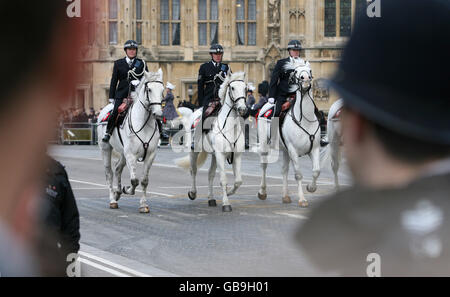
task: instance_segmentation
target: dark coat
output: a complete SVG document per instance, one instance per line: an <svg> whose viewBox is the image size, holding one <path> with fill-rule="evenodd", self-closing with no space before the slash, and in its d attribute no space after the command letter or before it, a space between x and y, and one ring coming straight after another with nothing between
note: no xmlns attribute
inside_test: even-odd
<svg viewBox="0 0 450 297"><path fill-rule="evenodd" d="M280 59L277 63L272 73L270 84L269 93L269 98L273 98L277 100L279 98L284 98L288 97L290 93L289 90L289 76L292 71L286 71L283 67L290 61L290 57L285 59Z"/></svg>
<svg viewBox="0 0 450 297"><path fill-rule="evenodd" d="M114 99L123 99L128 97L130 81L136 78L131 78L129 82L128 71L136 68L135 72L140 73L143 71L144 63L142 59L135 58L131 66L128 65L125 57L114 62L114 66L111 80L110 87L109 98ZM146 65L146 72L148 69ZM142 76L138 77L139 80Z"/></svg>
<svg viewBox="0 0 450 297"><path fill-rule="evenodd" d="M163 117L167 120L172 120L178 117L178 114L175 107L173 102L174 100L174 95L171 93L167 93L166 97L162 100L165 101L165 106L163 112Z"/></svg>
<svg viewBox="0 0 450 297"><path fill-rule="evenodd" d="M58 162L51 158L47 171L47 178L44 198L43 220L47 228L55 233L59 238L62 248L66 252L71 252L76 253L79 249L80 231L79 214L77 206L68 177L64 167Z"/></svg>
<svg viewBox="0 0 450 297"><path fill-rule="evenodd" d="M382 276L431 276L441 275L450 276L450 234L448 230L450 223L450 173L423 177L402 188L378 190L355 188L341 192L329 198L313 210L309 219L299 231L297 236L306 255L324 271L335 271L342 275L353 276L367 276L366 272L373 259L368 262L367 258L370 253L378 253L381 261L380 270Z"/></svg>
<svg viewBox="0 0 450 297"><path fill-rule="evenodd" d="M224 78L231 70L227 64L220 63L218 67L214 66L213 62L211 61L201 65L199 70L198 83L198 101L200 106L207 106L210 101L216 97L218 97L218 92L220 88L221 82L219 78L214 81L214 76L220 73Z"/></svg>

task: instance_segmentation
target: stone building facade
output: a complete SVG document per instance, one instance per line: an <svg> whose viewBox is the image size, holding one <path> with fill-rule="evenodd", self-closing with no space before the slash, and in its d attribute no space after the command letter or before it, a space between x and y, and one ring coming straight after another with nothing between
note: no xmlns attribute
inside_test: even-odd
<svg viewBox="0 0 450 297"><path fill-rule="evenodd" d="M124 57L123 44L127 39L136 39L140 44L139 57L145 59L151 71L163 68L165 82L169 81L176 86L175 95L176 101L187 100L195 103L197 99L197 79L199 66L210 59L208 50L212 42L218 42L225 47L224 61L230 64L232 71L245 71L250 82L257 86L262 80L270 80L271 71L277 60L288 55L285 48L290 39L300 39L303 46L302 57L311 63L314 77L314 95L319 108L326 111L337 98L323 83L323 79L331 76L336 68L345 42L350 34L354 21L356 12L365 9L366 0L85 0L83 4L89 32L86 36L88 45L81 54L84 74L74 95L73 103L74 107L94 108L98 110L107 103L109 86L114 60Z"/></svg>

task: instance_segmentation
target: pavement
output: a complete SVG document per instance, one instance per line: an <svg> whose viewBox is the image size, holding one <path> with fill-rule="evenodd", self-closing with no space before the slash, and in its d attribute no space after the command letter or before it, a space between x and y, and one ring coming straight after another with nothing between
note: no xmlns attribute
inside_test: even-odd
<svg viewBox="0 0 450 297"><path fill-rule="evenodd" d="M138 209L141 192L137 191L136 196L122 196L118 210L109 210L109 200L101 154L97 146L50 146L49 153L66 167L80 212L81 236L81 276L234 276L260 277L265 276L305 276L324 275L313 267L294 239L296 233L301 225L308 217L311 208L334 190L333 174L329 168L324 168L318 182L318 190L313 194L304 191L311 207L305 209L298 207L294 174L291 167L289 178L289 188L293 204L281 204L281 164L270 164L268 170L268 198L263 202L256 197L260 182L259 156L253 153L244 153L242 167L244 183L234 196L230 197L233 212L223 214L221 206L221 191L216 173L215 190L218 207L207 207L207 171L209 160L198 173L198 198L191 202L187 196L191 181L189 173L175 166L174 159L184 157L185 153L175 153L168 147L160 147L154 165L150 171L149 197L150 214L139 214ZM306 182L311 178L311 163L308 157L303 157L301 162ZM351 178L345 163L339 174L343 186L351 184ZM130 184L128 171L125 167L122 181L125 186ZM229 184L233 184L231 166L227 165ZM138 172L142 171L141 165Z"/></svg>

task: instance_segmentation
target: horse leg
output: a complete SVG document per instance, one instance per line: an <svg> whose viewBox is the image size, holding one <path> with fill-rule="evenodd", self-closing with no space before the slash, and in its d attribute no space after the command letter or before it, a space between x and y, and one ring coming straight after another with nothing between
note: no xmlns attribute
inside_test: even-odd
<svg viewBox="0 0 450 297"><path fill-rule="evenodd" d="M219 169L220 177L220 183L223 192L222 207L223 212L231 212L232 210L227 194L227 178L225 168L225 153L219 153L221 152L217 153L216 152L216 157L217 165Z"/></svg>
<svg viewBox="0 0 450 297"><path fill-rule="evenodd" d="M140 204L139 211L141 213L149 213L150 211L149 207L147 203L147 189L149 182L149 172L154 160L156 155L156 151L153 151L155 152L150 153L146 160L144 162L144 176L141 182L142 190L143 190L143 194L140 200Z"/></svg>
<svg viewBox="0 0 450 297"><path fill-rule="evenodd" d="M197 161L199 153L200 152L191 152L190 155L190 161L191 167L190 171L192 179L192 185L191 189L188 193L188 196L190 200L195 200L197 196L196 182L197 166Z"/></svg>
<svg viewBox="0 0 450 297"><path fill-rule="evenodd" d="M125 156L123 155L122 154L120 158L118 161L115 166L114 172L115 182L116 187L114 189L114 194L116 198L116 202L117 201L119 200L122 193L121 178L122 173L124 168L126 164Z"/></svg>
<svg viewBox="0 0 450 297"><path fill-rule="evenodd" d="M112 209L116 209L118 208L118 204L116 198L114 194L113 185L113 173L112 169L111 164L112 146L108 146L107 148L102 148L103 161L104 163L106 179L108 186L109 190L110 208Z"/></svg>
<svg viewBox="0 0 450 297"><path fill-rule="evenodd" d="M291 157L293 164L295 172L295 178L297 182L298 186L299 204L300 207L307 207L308 203L304 196L303 190L302 187L302 181L303 177L301 173L300 163L300 159L297 155L296 151L294 150L289 150L289 156Z"/></svg>
<svg viewBox="0 0 450 297"><path fill-rule="evenodd" d="M262 174L260 189L258 193L258 198L261 200L266 200L267 196L267 192L266 190L267 186L266 181L266 173L268 164L265 162L261 162Z"/></svg>
<svg viewBox="0 0 450 297"><path fill-rule="evenodd" d="M320 174L320 151L319 146L316 146L309 155L309 156L312 161L313 169L312 181L306 188L308 192L312 193L316 191L317 189L317 185L316 183L318 178Z"/></svg>
<svg viewBox="0 0 450 297"><path fill-rule="evenodd" d="M337 148L334 146L339 146L339 143L330 143L331 146L332 144L331 151L331 163L332 169L334 173L335 186L336 190L339 190L339 187L338 172L340 164L339 163L339 147Z"/></svg>
<svg viewBox="0 0 450 297"><path fill-rule="evenodd" d="M123 192L126 194L130 195L134 195L136 187L139 185L139 180L138 180L136 175L137 159L134 154L130 153L126 153L126 161L130 172L131 186L125 187L123 188Z"/></svg>
<svg viewBox="0 0 450 297"><path fill-rule="evenodd" d="M234 195L237 190L242 184L243 183L241 173L241 153L235 153L234 157L234 161L232 165L233 167L233 171L235 178L235 182L233 188L226 194L229 196Z"/></svg>
<svg viewBox="0 0 450 297"><path fill-rule="evenodd" d="M291 203L291 198L289 197L288 184L288 179L289 167L290 159L289 155L287 151L283 150L283 156L282 171L283 179L282 198L282 202L285 203Z"/></svg>
<svg viewBox="0 0 450 297"><path fill-rule="evenodd" d="M214 198L214 194L213 185L215 175L217 167L216 159L215 154L212 154L211 165L208 174L209 190L208 201L208 205L211 207L215 207L217 206L216 201Z"/></svg>

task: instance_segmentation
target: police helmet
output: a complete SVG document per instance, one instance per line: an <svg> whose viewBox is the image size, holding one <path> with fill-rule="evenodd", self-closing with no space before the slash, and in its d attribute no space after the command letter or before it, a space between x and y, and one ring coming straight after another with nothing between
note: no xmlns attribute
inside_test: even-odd
<svg viewBox="0 0 450 297"><path fill-rule="evenodd" d="M291 40L288 44L288 45L287 49L290 50L301 50L302 48L300 41L296 40Z"/></svg>
<svg viewBox="0 0 450 297"><path fill-rule="evenodd" d="M124 45L124 50L128 49L132 49L133 48L138 49L138 45L136 41L132 40L128 40Z"/></svg>
<svg viewBox="0 0 450 297"><path fill-rule="evenodd" d="M215 53L216 54L223 54L224 52L224 51L223 47L219 44L213 44L210 48L209 53L211 54Z"/></svg>

